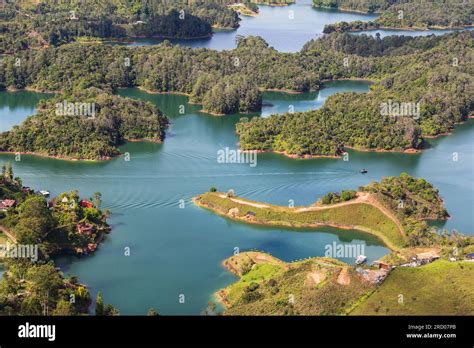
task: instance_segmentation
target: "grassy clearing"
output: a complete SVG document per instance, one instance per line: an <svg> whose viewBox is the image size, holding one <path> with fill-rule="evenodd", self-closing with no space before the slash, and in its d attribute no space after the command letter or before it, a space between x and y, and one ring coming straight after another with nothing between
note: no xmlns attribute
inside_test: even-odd
<svg viewBox="0 0 474 348"><path fill-rule="evenodd" d="M363 203L357 203L343 206L339 206L322 210L314 210L297 212L297 207L291 208L261 203L241 198L228 198L222 193L213 193L209 192L195 198L196 204L233 219L255 224L287 226L296 228L309 227L330 226L345 229L355 229L375 235L380 239L390 248L394 250L400 249L405 243L404 238L400 233L395 223L376 207ZM245 203L236 202L235 199ZM258 207L262 204L266 207Z"/></svg>
<svg viewBox="0 0 474 348"><path fill-rule="evenodd" d="M377 290L350 313L353 315L474 315L474 262L451 262L444 260L439 260L430 264L418 268L399 267L394 270ZM399 295L403 295L403 304L399 303Z"/></svg>
<svg viewBox="0 0 474 348"><path fill-rule="evenodd" d="M6 235L1 232L0 233L0 244L6 244L6 243L8 239Z"/></svg>

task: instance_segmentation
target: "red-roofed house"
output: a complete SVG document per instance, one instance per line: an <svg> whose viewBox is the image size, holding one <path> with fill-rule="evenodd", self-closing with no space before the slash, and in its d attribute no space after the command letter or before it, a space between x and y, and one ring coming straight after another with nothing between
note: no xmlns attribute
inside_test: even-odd
<svg viewBox="0 0 474 348"><path fill-rule="evenodd" d="M81 207L86 208L92 208L94 206L93 203L87 200L81 200L80 203Z"/></svg>
<svg viewBox="0 0 474 348"><path fill-rule="evenodd" d="M94 232L95 228L93 225L86 223L82 223L77 225L77 229L79 234L90 234Z"/></svg>
<svg viewBox="0 0 474 348"><path fill-rule="evenodd" d="M0 211L6 212L4 211L6 211L10 208L14 206L15 206L16 202L15 200L7 199L0 201Z"/></svg>

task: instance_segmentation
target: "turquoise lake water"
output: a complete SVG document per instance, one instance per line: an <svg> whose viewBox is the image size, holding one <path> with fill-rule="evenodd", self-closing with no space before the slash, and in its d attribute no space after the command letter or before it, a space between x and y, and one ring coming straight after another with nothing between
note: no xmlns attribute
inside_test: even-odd
<svg viewBox="0 0 474 348"><path fill-rule="evenodd" d="M53 195L76 188L87 198L97 190L103 193L103 206L111 210L113 231L95 254L83 258L65 257L58 260L58 264L66 273L78 275L94 292L102 291L105 300L117 306L123 314L144 314L149 307L155 307L163 314L198 314L205 308L213 293L236 279L221 267L221 261L232 254L236 247L243 251L253 249L267 251L286 261L325 254L325 246L334 242L364 245L369 260L377 259L389 251L376 239L356 231L342 231L326 228L314 230L295 230L251 226L227 220L192 204L191 198L213 186L224 191L232 188L238 194L252 199L285 205L292 199L296 205L310 204L328 192L357 187L389 175L398 175L403 171L426 178L439 188L452 218L444 224L446 228L455 228L466 233L473 233L474 128L471 122L458 127L452 136L432 140L432 148L419 155L350 152L350 161L331 159L296 160L273 154L261 154L254 169L247 164L221 164L217 162L217 150L227 147L237 150L237 139L233 127L241 115L214 117L199 112L199 106L187 104L187 97L175 95L150 95L136 89L120 90L121 95L148 100L157 105L173 122L163 144L131 143L124 146L121 151L130 153L132 161L128 162L121 158L101 163L71 162L27 156L14 163L15 173L23 178L25 184L40 189L49 189ZM266 92L264 102L273 106L264 108L262 115L286 111L291 104L299 111L320 107L327 96L340 91L367 92L368 84L358 81L341 81L328 84L320 93L297 95ZM1 130L5 130L34 112L38 95L30 92L1 93L0 100ZM452 162L452 152L459 152L459 162ZM0 155L0 161L13 160L12 155ZM367 168L369 172L366 176L359 173L359 168ZM185 294L185 304L178 302L179 294ZM179 105L185 105L185 114L179 114ZM124 256L125 247L130 248L131 256ZM184 200L184 208L179 207Z"/></svg>
<svg viewBox="0 0 474 348"><path fill-rule="evenodd" d="M431 140L431 148L420 154L377 153L349 151L350 160L328 159L297 160L274 154L258 154L256 168L245 164L221 164L217 162L217 152L223 148L238 149L234 125L242 115L215 117L200 112L200 106L188 104L185 96L148 94L136 89L119 90L120 95L147 100L157 105L170 119L172 123L163 144L128 143L120 149L131 154L129 163L122 158L100 163L70 162L22 155L22 161L13 163L15 174L21 177L26 185L51 191L52 195L77 188L85 198L99 190L103 195L103 206L113 211L110 221L114 230L94 254L83 258L65 257L56 260L65 273L77 275L89 286L93 294L100 290L106 302L112 303L124 314L144 314L153 306L162 314L199 314L205 308L213 293L234 281L235 277L222 268L221 262L238 248L242 251L253 249L266 251L286 261L324 255L325 246L334 242L363 245L370 262L389 252L377 239L356 231L340 231L335 229L297 230L251 226L227 220L192 204L191 198L214 186L223 191L234 189L237 194L251 199L285 205L292 199L296 205L306 205L314 202L327 192L353 189L385 176L398 175L402 172L427 179L440 189L452 219L437 225L474 235L474 121L458 126L453 135ZM298 51L304 43L320 34L324 25L338 21L369 20L375 16L312 9L309 1L300 1L295 5L284 7L261 7L260 17L244 17L239 30L216 33L212 39L185 41L188 46L221 49L233 48L236 35L260 35L277 49L284 51ZM366 92L369 84L361 81L340 81L327 84L320 92L295 95L273 92L264 93L264 106L261 117L287 112L291 105L296 112L319 108L330 94L347 91ZM48 95L28 92L0 92L0 130L5 131L34 113L38 100ZM12 155L1 154L0 162L15 160ZM368 168L368 175L359 174L360 168ZM185 294L185 303L179 303L178 297ZM130 248L130 256L124 256L124 248ZM185 107L185 114L178 113L181 105ZM152 44L158 41L150 40L138 44ZM459 160L453 162L453 153L457 153ZM350 263L354 259L342 259ZM292 20L289 11L294 11Z"/></svg>

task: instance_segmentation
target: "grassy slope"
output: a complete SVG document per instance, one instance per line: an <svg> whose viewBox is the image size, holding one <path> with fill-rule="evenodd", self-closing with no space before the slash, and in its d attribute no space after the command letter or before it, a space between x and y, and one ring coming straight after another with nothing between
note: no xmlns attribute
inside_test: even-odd
<svg viewBox="0 0 474 348"><path fill-rule="evenodd" d="M472 315L474 311L474 263L464 262L451 262L444 260L439 260L433 263L417 268L396 268L373 294L359 305L351 314L356 315L421 315ZM399 294L403 295L403 304L398 304Z"/></svg>
<svg viewBox="0 0 474 348"><path fill-rule="evenodd" d="M226 299L231 306L223 314L228 315L283 315L287 314L310 315L335 315L346 314L360 298L373 291L373 285L361 281L353 272L351 267L348 272L352 282L348 285L338 284L336 280L341 270L348 265L333 259L321 258L313 258L306 260L292 263L276 262L259 262L253 265L252 269L237 281L226 289ZM245 304L242 298L247 287L252 283L260 284L256 291L262 296L258 299ZM260 253L250 252L240 254L227 259L224 263L248 258L249 253L255 260L255 255L268 255ZM316 274L324 275L324 279L318 284L311 280L311 274ZM289 300L293 296L293 303ZM271 278L273 283L269 282Z"/></svg>
<svg viewBox="0 0 474 348"><path fill-rule="evenodd" d="M227 216L230 209L235 208L239 208L239 214L234 219L256 224L277 225L295 227L314 227L318 225L331 225L337 227L351 228L372 234L378 237L390 248L396 250L403 246L404 240L394 222L386 217L382 212L373 206L366 204L355 204L317 211L295 212L295 208L290 208L266 204L270 208L259 208L237 203L228 198L221 198L222 193L212 193L208 192L198 197L195 201L197 204L205 207L221 215ZM253 211L256 215L254 219L246 219L245 216L248 211ZM253 203L259 203L243 199L239 197L238 199Z"/></svg>

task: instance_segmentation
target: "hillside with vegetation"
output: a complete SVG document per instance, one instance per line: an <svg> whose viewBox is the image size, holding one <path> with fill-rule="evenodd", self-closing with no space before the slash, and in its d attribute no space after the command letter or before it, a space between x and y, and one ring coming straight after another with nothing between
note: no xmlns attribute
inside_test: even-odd
<svg viewBox="0 0 474 348"><path fill-rule="evenodd" d="M473 262L452 262L445 260L441 260L419 267L399 267L393 270L387 278L376 291L363 301L352 311L349 315L472 315L474 311L474 266Z"/></svg>
<svg viewBox="0 0 474 348"><path fill-rule="evenodd" d="M357 302L359 298L373 291L376 286L360 279L352 267L342 262L328 258L313 258L296 262L286 263L267 254L256 252L243 252L226 259L223 263L225 268L240 278L237 282L218 292L217 296L226 308L223 315L342 315L347 313Z"/></svg>
<svg viewBox="0 0 474 348"><path fill-rule="evenodd" d="M94 252L106 233L111 230L106 220L109 213L100 209L101 199L100 193L96 193L90 201L80 199L77 192L64 193L48 202L42 195L34 193L32 189L23 186L21 179L14 176L11 164L2 164L2 173L0 179L0 199L2 206L9 201L14 203L0 213L0 228L4 235L0 262L5 271L0 282L0 315L83 315L88 313L91 302L91 297L86 285L80 283L76 277L65 277L55 266L51 257L65 253L82 255ZM116 313L115 309L109 305L107 314ZM31 254L24 254L27 246ZM36 251L31 250L35 247Z"/></svg>
<svg viewBox="0 0 474 348"><path fill-rule="evenodd" d="M380 13L379 17L373 21L365 22L360 21L350 22L341 22L334 24L327 25L324 30L324 33L329 33L335 31L350 31L371 30L384 28L393 29L418 29L461 28L473 25L474 19L474 4L470 1L448 0L403 0L399 1L387 0L313 0L314 7L325 7L344 10L372 13Z"/></svg>
<svg viewBox="0 0 474 348"><path fill-rule="evenodd" d="M223 315L345 315L471 315L474 311L472 299L474 295L473 289L474 263L461 261L451 262L444 259L419 267L398 267L387 273L381 272L370 266L356 267L331 258L309 258L304 260L286 263L268 254L260 252L242 252L223 261L223 267L240 278L236 282L217 292L216 297L225 307ZM364 272L372 272L376 274L383 274L386 278L378 282L369 280L363 276Z"/></svg>
<svg viewBox="0 0 474 348"><path fill-rule="evenodd" d="M53 263L34 264L26 260L4 260L5 273L0 281L0 315L33 315L37 316L46 315L82 315L87 314L91 299L90 293L85 285L79 283L76 277L66 278L59 272L55 268ZM74 302L70 300L73 298Z"/></svg>
<svg viewBox="0 0 474 348"><path fill-rule="evenodd" d="M349 55L355 55L364 57L401 56L417 53L421 53L434 48L446 39L442 35L414 36L393 35L382 37L377 34L375 36L360 34L362 35L354 35L347 33L332 33L323 36L320 38L311 40L304 45L302 49L303 52L320 52L326 50L331 50ZM385 59L387 63L392 62L388 59Z"/></svg>
<svg viewBox="0 0 474 348"><path fill-rule="evenodd" d="M368 196L359 197L360 199L351 201L350 204L330 205L323 207L315 206L291 208L250 201L241 197L232 198L221 192L208 192L195 198L194 202L198 205L225 217L251 224L278 226L294 228L315 228L323 226L328 226L343 229L353 229L374 235L390 248L396 250L402 247L405 242L404 232L395 220L388 216L376 206L368 201Z"/></svg>
<svg viewBox="0 0 474 348"><path fill-rule="evenodd" d="M83 0L69 0L65 1L49 0L34 1L24 0L19 1L5 0L0 17L0 53L12 53L31 48L35 49L60 45L76 41L115 40L124 41L139 38L193 39L211 37L214 29L235 29L239 27L239 14L258 14L258 5L289 5L295 0L270 0L239 1L233 0L199 1L149 0L145 1L133 0L113 0L105 1Z"/></svg>
<svg viewBox="0 0 474 348"><path fill-rule="evenodd" d="M382 178L380 182L374 182L359 189L371 194L385 207L394 213L404 226L408 237L407 242L407 246L426 246L443 244L443 237L439 236L431 231L426 221L429 220L443 220L448 219L449 215L439 194L439 192L432 184L421 178L414 178L404 172L398 177L388 177Z"/></svg>
<svg viewBox="0 0 474 348"><path fill-rule="evenodd" d="M103 160L111 158L120 154L118 147L127 141L133 141L137 140L159 142L163 140L168 121L154 105L144 102L112 95L98 89L91 88L61 94L51 99L42 101L38 106L37 114L29 117L20 125L15 127L11 130L0 134L0 151L32 154L58 158L80 160ZM75 107L76 103L88 105L87 110L93 114L75 114L75 111L85 111ZM67 113L63 105L73 106L71 115Z"/></svg>
<svg viewBox="0 0 474 348"><path fill-rule="evenodd" d="M101 200L101 194L97 193L89 200L82 200L76 191L63 193L48 202L44 196L36 193L28 187L24 187L20 178L14 177L10 164L4 165L2 167L2 176L0 180L0 201L11 200L15 203L0 213L0 226L3 232L6 233L11 242L27 245L38 245L40 259L47 260L54 256L65 253L78 254L86 254L94 251L110 229L106 221L110 212L100 210Z"/></svg>
<svg viewBox="0 0 474 348"><path fill-rule="evenodd" d="M22 64L16 64L16 58L8 56L0 68L0 86L19 89L29 87L42 91L59 91L71 86L73 80L75 85L84 88L93 86L105 89L138 86L152 92L176 92L188 94L193 102L209 101L203 107L208 110L219 114L221 110L248 112L259 111L261 103L261 96L256 89L271 89L292 90L300 92L319 89L321 79L344 73L344 69L335 60L332 53L310 56L281 53L270 47L263 39L256 37L237 37L237 49L221 52L205 49L195 49L171 45L167 42L153 47L139 47L132 49L125 47L96 44L71 44L40 51L29 50L16 55ZM328 71L322 77L319 70ZM229 88L222 88L223 84L229 85ZM235 97L240 107L236 108Z"/></svg>
<svg viewBox="0 0 474 348"><path fill-rule="evenodd" d="M466 120L472 112L473 58L473 32L460 32L439 37L409 38L386 37L382 39L365 36L354 38L347 34L334 33L307 43L300 53L279 53L259 37L237 37L237 49L219 52L211 50L172 46L168 41L156 46L131 48L92 43L84 44L76 43L48 49L23 51L14 57L8 55L0 67L0 86L11 89L32 88L39 91L59 91L74 87L79 88L95 87L110 91L123 87L139 87L152 92L174 92L188 95L191 102L203 105L203 110L213 114L251 113L260 111L262 103L261 89L299 92L316 91L328 80L359 78L368 79L374 82L369 93L363 95L352 93L339 94L329 98L320 110L274 116L267 118L243 119L236 127L242 150L274 151L297 157L324 156L340 156L346 147L361 150L402 151L417 151L425 146L424 138L451 132L456 124ZM415 114L382 114L381 105L390 102L413 105L419 111Z"/></svg>

